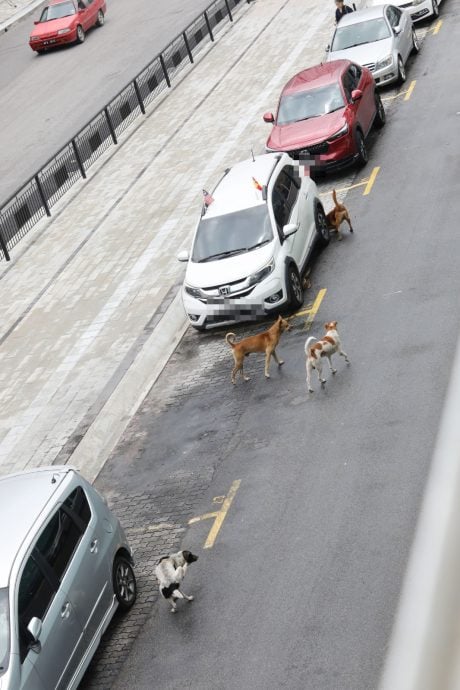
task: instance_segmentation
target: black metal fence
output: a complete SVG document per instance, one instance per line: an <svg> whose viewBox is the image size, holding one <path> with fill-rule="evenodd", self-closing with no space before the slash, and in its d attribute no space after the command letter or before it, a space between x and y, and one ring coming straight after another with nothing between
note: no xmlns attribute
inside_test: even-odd
<svg viewBox="0 0 460 690"><path fill-rule="evenodd" d="M245 0L214 0L205 11L196 19L157 56L100 112L69 142L50 160L0 208L0 258L10 259L9 252L31 229L45 215L51 216L51 208L70 188L78 180L86 177L86 172L104 151L117 142L117 138L141 113L145 114L145 107L163 90L169 88L174 77L185 65L193 63L195 55L207 41L214 41L214 30L225 21L233 21L233 11Z"/></svg>

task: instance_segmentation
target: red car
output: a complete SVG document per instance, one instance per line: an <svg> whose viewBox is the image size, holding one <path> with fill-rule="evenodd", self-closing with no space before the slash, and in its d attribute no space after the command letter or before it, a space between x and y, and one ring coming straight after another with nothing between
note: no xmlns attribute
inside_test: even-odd
<svg viewBox="0 0 460 690"><path fill-rule="evenodd" d="M307 69L295 75L286 85L281 94L276 117L269 113L264 114L264 121L275 124L265 146L267 151L285 151L319 171L335 170L357 161L362 166L368 161L368 155L365 140L373 124L381 128L385 122L385 111L370 70L347 60L336 60Z"/></svg>
<svg viewBox="0 0 460 690"><path fill-rule="evenodd" d="M66 0L50 0L49 4L45 6L39 20L34 22L35 27L30 36L29 44L32 49L38 53L61 45L75 42L82 43L85 39L85 32L93 26L103 26L106 10L106 0Z"/></svg>

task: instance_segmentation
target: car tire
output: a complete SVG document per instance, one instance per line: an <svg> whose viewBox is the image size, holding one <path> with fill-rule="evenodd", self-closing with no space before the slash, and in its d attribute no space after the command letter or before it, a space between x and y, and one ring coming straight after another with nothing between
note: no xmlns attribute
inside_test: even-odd
<svg viewBox="0 0 460 690"><path fill-rule="evenodd" d="M438 1L436 0L432 0L432 17L435 19L439 17L439 10Z"/></svg>
<svg viewBox="0 0 460 690"><path fill-rule="evenodd" d="M102 27L104 25L105 19L104 14L102 10L99 10L97 14L96 26L98 27Z"/></svg>
<svg viewBox="0 0 460 690"><path fill-rule="evenodd" d="M84 42L85 38L85 32L82 26L78 24L76 32L76 41L78 44L82 44Z"/></svg>
<svg viewBox="0 0 460 690"><path fill-rule="evenodd" d="M414 29L412 31L412 40L413 44L411 52L412 55L418 54L420 50L420 45L419 40L416 33Z"/></svg>
<svg viewBox="0 0 460 690"><path fill-rule="evenodd" d="M376 113L374 123L377 128L381 128L385 125L386 119L386 115L382 100L379 94L376 91L375 95Z"/></svg>
<svg viewBox="0 0 460 690"><path fill-rule="evenodd" d="M127 611L132 607L136 600L137 594L137 584L133 568L130 562L125 556L117 555L114 561L112 574L113 580L113 587L114 593L121 611Z"/></svg>
<svg viewBox="0 0 460 690"><path fill-rule="evenodd" d="M329 244L330 238L330 234L325 212L323 206L318 203L315 209L315 214L316 240L317 244L321 247L325 247Z"/></svg>
<svg viewBox="0 0 460 690"><path fill-rule="evenodd" d="M364 167L367 163L369 158L366 145L364 139L364 137L360 129L357 129L355 137L355 141L357 153L357 163L359 167Z"/></svg>
<svg viewBox="0 0 460 690"><path fill-rule="evenodd" d="M399 54L398 59L398 76L397 81L399 85L401 85L405 83L406 79L407 78L404 64L401 56Z"/></svg>
<svg viewBox="0 0 460 690"><path fill-rule="evenodd" d="M291 263L287 270L286 282L289 299L289 306L294 310L299 308L303 303L303 291L302 284L299 272L295 264Z"/></svg>

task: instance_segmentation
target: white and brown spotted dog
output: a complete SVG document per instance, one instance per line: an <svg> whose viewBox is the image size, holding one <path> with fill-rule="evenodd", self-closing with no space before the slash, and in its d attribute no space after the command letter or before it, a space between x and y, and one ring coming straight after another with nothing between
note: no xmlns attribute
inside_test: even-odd
<svg viewBox="0 0 460 690"><path fill-rule="evenodd" d="M334 203L334 207L326 216L327 223L330 230L337 232L338 240L342 240L342 236L340 230L340 225L345 221L347 222L351 233L354 232L348 211L344 204L338 202L335 189L331 191Z"/></svg>
<svg viewBox="0 0 460 690"><path fill-rule="evenodd" d="M336 374L336 370L333 368L331 358L333 354L337 353L345 358L346 363L350 364L347 354L343 351L337 329L337 321L332 321L325 324L326 334L320 341L313 337L309 337L305 344L307 383L310 394L314 392L311 385L311 372L314 368L317 372L321 386L325 386L326 380L322 378L322 372L323 358L327 357L332 374Z"/></svg>
<svg viewBox="0 0 460 690"><path fill-rule="evenodd" d="M176 601L179 599L185 599L192 602L195 597L186 595L179 589L187 571L188 565L198 560L198 556L194 555L190 551L184 550L161 558L155 569L155 574L158 580L161 594L165 599L170 601L172 606L171 610L172 614L176 612Z"/></svg>

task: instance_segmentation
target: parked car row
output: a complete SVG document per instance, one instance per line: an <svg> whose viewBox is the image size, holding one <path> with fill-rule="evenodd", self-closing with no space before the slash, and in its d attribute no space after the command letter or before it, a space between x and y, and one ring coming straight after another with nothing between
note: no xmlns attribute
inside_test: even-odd
<svg viewBox="0 0 460 690"><path fill-rule="evenodd" d="M410 3L377 4L371 1L371 5L343 16L336 27L324 62L301 71L290 79L281 92L276 113L266 112L262 119L273 126L266 143L266 155L253 157L228 169L211 194L205 193L205 202L193 237L191 252L181 251L177 259L188 262L182 292L183 304L191 325L199 330L251 320L277 313L284 308L298 308L303 302L302 277L315 244L328 245L329 233L324 211L314 179L317 175L339 170L352 164L363 166L368 162L366 139L372 127L382 128L385 123L385 111L378 88L394 82L401 84L406 80L406 63L410 54L419 52L419 44L411 16L414 7L428 4L423 0L414 0ZM436 0L429 0L431 13L436 15Z"/></svg>

